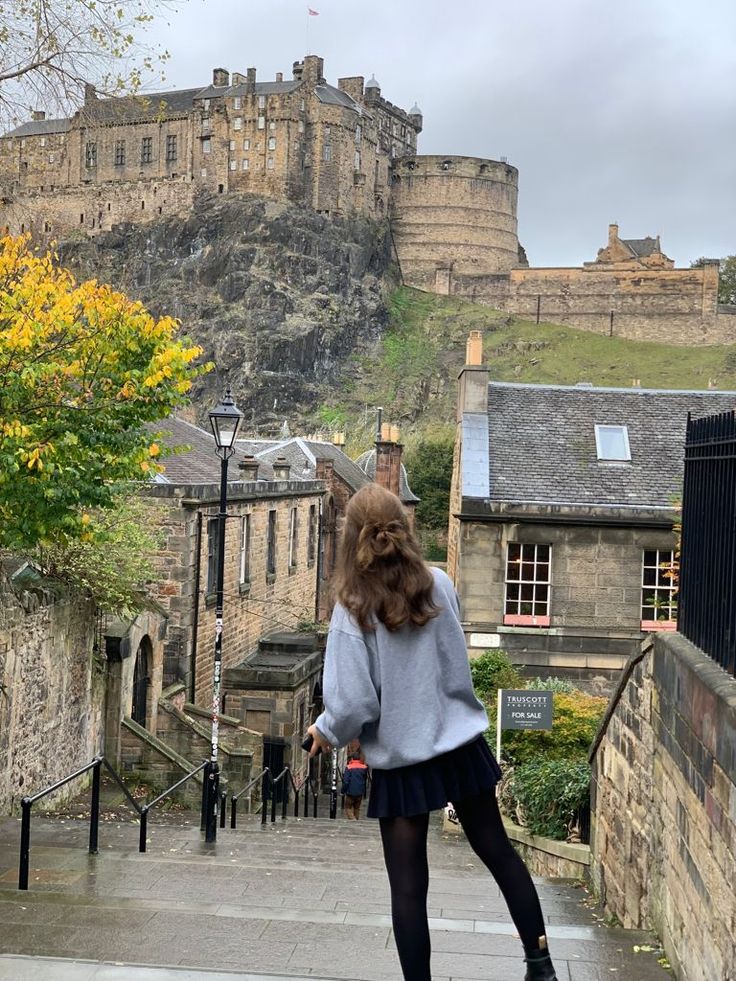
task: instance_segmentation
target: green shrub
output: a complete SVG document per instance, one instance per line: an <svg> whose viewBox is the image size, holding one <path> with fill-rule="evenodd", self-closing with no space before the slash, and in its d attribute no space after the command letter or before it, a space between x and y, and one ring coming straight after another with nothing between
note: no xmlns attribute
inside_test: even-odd
<svg viewBox="0 0 736 981"><path fill-rule="evenodd" d="M567 679L554 677L548 677L543 680L540 676L526 682L525 688L532 690L546 690L558 693L571 693L576 691L574 684Z"/></svg>
<svg viewBox="0 0 736 981"><path fill-rule="evenodd" d="M579 809L590 802L590 768L585 758L579 757L571 759L551 759L526 763L515 768L507 786L507 797L511 800L514 815L523 817L530 832L534 834L558 840L566 840L572 822Z"/></svg>
<svg viewBox="0 0 736 981"><path fill-rule="evenodd" d="M570 760L586 756L606 709L608 703L606 698L592 696L576 690L570 693L554 693L553 726L552 731L542 730L505 732L503 738L503 758L513 760L517 765L544 760Z"/></svg>
<svg viewBox="0 0 736 981"><path fill-rule="evenodd" d="M495 697L497 689L519 689L522 685L522 677L511 662L507 654L501 650L488 650L470 662L473 683L477 696L489 705L495 705Z"/></svg>

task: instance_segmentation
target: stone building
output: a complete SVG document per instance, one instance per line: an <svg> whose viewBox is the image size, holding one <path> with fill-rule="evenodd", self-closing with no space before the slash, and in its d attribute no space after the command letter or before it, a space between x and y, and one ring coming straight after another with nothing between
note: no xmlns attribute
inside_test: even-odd
<svg viewBox="0 0 736 981"><path fill-rule="evenodd" d="M336 88L325 80L323 59L311 54L293 65L292 78L258 81L255 67L243 74L215 68L211 85L133 97L101 98L88 86L84 104L70 119L46 119L42 111L0 139L0 224L14 233L32 231L43 234L94 233L124 221L139 223L163 214L186 213L199 189L223 193L238 191L304 202L320 213L383 216L387 211L391 160L415 151L423 117L416 106L408 113L383 98L377 81L355 77L340 79Z"/></svg>
<svg viewBox="0 0 736 981"><path fill-rule="evenodd" d="M676 512L673 505L681 487L685 428L688 412L698 417L734 408L736 393L594 388L590 385L550 386L489 382L488 368L482 364L481 336L476 333L468 343L468 362L460 374L456 446L450 509L448 570L459 592L470 653L498 646L531 673L558 671L585 679L594 675L613 677L639 645L644 632L673 629L676 616L676 582L671 573L674 561Z"/></svg>

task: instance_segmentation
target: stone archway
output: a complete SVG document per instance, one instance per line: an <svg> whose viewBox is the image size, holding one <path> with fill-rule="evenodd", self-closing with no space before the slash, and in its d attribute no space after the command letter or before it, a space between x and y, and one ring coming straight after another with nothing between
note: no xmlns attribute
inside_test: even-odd
<svg viewBox="0 0 736 981"><path fill-rule="evenodd" d="M140 641L135 659L133 679L131 718L145 729L149 720L149 694L151 682L152 662L152 645L149 636L145 635Z"/></svg>

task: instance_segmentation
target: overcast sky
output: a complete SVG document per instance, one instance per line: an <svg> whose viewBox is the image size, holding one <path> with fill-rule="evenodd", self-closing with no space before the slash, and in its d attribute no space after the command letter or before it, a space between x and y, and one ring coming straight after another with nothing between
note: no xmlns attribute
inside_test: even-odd
<svg viewBox="0 0 736 981"><path fill-rule="evenodd" d="M699 256L719 257L736 252L736 0L389 0L309 0L320 16L309 17L303 0L191 0L157 32L173 56L166 72L171 88L206 83L214 66L241 71L255 65L260 79L274 78L276 70L291 78L291 65L308 51L325 57L327 79L334 84L339 76L376 74L386 98L408 109L417 100L425 115L419 152L505 157L520 170L519 235L532 265L576 265L593 258L606 241L608 222L619 221L622 238L661 234L663 250L683 266Z"/></svg>

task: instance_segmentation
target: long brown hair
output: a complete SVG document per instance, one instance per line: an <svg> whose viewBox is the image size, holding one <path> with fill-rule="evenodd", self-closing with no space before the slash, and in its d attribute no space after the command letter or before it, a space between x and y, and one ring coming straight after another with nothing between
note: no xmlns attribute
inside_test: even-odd
<svg viewBox="0 0 736 981"><path fill-rule="evenodd" d="M379 485L370 483L357 492L349 501L339 548L335 580L335 589L338 600L355 618L362 630L374 630L374 617L384 624L388 630L395 631L408 622L421 627L439 612L432 598L433 576L422 557L421 550L399 498Z"/></svg>

